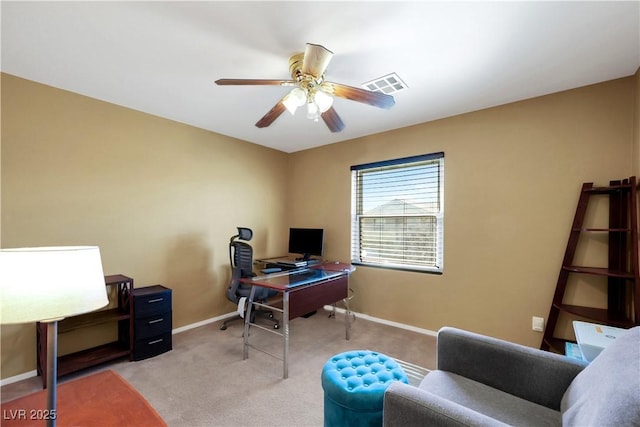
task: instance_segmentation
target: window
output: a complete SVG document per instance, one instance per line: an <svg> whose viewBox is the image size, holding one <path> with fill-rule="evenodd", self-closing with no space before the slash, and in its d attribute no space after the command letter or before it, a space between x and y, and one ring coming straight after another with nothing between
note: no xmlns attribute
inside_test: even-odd
<svg viewBox="0 0 640 427"><path fill-rule="evenodd" d="M441 273L443 269L443 228L444 152L430 154L355 166L351 166L352 180L351 261L355 264Z"/></svg>

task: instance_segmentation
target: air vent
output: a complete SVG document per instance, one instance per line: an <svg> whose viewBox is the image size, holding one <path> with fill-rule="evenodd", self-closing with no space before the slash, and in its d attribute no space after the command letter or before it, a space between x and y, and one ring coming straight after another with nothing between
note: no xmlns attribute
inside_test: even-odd
<svg viewBox="0 0 640 427"><path fill-rule="evenodd" d="M367 90L381 92L386 94L390 94L406 89L407 85L400 78L395 72L390 74L362 84L362 87Z"/></svg>

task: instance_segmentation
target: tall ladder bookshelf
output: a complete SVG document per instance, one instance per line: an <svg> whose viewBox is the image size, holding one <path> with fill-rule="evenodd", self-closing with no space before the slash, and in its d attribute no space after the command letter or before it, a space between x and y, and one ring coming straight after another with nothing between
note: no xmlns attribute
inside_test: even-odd
<svg viewBox="0 0 640 427"><path fill-rule="evenodd" d="M562 312L573 318L606 325L627 328L640 324L640 277L638 253L638 217L636 176L618 181L610 181L609 186L595 187L592 182L583 184L558 279L540 349L564 353L565 342L570 340L556 336L558 320ZM607 308L599 308L567 304L565 298L568 282L573 275L594 275L606 278ZM602 239L603 233L607 235L608 267L579 266L574 264L579 241L591 239ZM609 220L607 228L590 228L586 226L585 221L590 200L593 196L608 197ZM580 292L580 285L585 285L578 280L576 294Z"/></svg>

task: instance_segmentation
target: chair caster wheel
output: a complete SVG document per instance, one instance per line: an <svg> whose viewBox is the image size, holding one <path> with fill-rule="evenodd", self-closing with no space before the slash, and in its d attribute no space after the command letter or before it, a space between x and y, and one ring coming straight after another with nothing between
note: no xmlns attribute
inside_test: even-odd
<svg viewBox="0 0 640 427"><path fill-rule="evenodd" d="M227 328L227 326L223 324L224 325L221 325L219 329L222 330L226 330Z"/></svg>

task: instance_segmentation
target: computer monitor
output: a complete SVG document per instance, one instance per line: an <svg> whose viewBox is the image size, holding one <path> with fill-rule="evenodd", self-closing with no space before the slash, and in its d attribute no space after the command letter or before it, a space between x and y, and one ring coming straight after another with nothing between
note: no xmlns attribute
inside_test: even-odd
<svg viewBox="0 0 640 427"><path fill-rule="evenodd" d="M292 254L299 254L303 256L296 259L307 261L309 260L311 255L319 256L323 256L324 234L324 229L310 228L289 228L289 239L288 252Z"/></svg>

